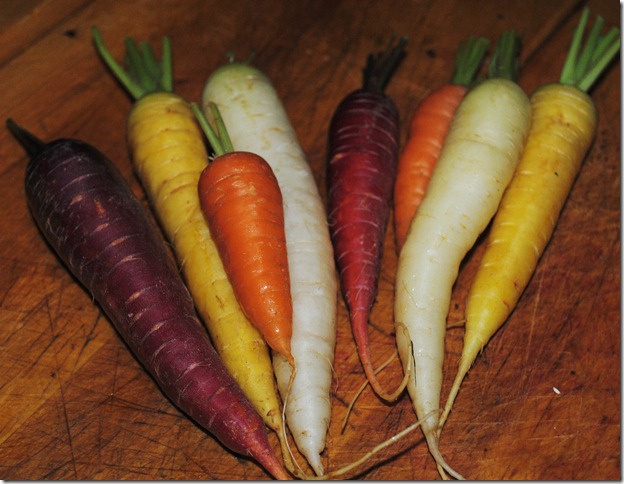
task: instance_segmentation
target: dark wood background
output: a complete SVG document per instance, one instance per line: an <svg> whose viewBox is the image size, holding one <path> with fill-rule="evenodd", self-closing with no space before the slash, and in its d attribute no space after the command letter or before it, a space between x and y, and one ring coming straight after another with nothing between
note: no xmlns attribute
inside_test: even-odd
<svg viewBox="0 0 624 484"><path fill-rule="evenodd" d="M199 100L205 80L231 50L241 59L255 51L255 64L269 75L285 104L324 197L328 122L339 100L361 83L361 68L368 52L379 49L393 33L409 36L407 54L387 89L400 109L404 127L421 98L450 78L456 46L471 34L495 39L511 27L523 34L521 85L530 93L541 84L557 80L570 38L585 3L574 0L440 0L436 1L376 0L168 0L24 0L0 2L0 115L13 118L45 140L73 136L97 146L117 164L142 200L144 195L129 166L124 123L132 102L101 63L91 43L90 28L97 24L112 52L120 59L126 34L158 45L165 34L172 40L177 91L190 100ZM620 479L620 64L618 59L592 93L600 115L597 136L534 277L507 325L494 337L466 379L441 441L442 451L450 464L469 479ZM27 157L5 128L0 131L0 262L0 478L48 480L139 479L265 479L269 477L257 464L229 453L170 404L131 355L85 291L67 273L43 241L28 213L22 184ZM383 404L367 389L359 399L344 434L339 430L347 405L364 378L341 299L339 304L332 422L323 459L328 470L340 468L416 420L407 394L392 405ZM439 478L419 430L373 458L356 477L366 480ZM387 235L379 295L371 327L373 358L380 364L394 351L392 304L396 258L391 226ZM448 323L461 321L468 287L483 247L482 240L464 261L454 292ZM461 350L463 331L458 325L448 331L444 400ZM591 0L588 5L611 25L620 24L620 4L612 0ZM385 370L389 384L398 381L397 365Z"/></svg>

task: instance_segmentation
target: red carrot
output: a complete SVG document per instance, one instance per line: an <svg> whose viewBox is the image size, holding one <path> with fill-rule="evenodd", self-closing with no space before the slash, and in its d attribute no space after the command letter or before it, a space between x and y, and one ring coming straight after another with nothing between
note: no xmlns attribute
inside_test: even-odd
<svg viewBox="0 0 624 484"><path fill-rule="evenodd" d="M331 121L329 136L329 161L327 169L328 197L328 218L342 289L350 316L352 329L360 358L368 380L376 393L386 400L394 400L403 391L404 383L392 394L383 389L378 381L371 361L368 328L369 317L377 294L384 238L391 205L391 201L400 141L400 122L398 109L390 97L383 92L390 75L401 58L406 39L402 38L393 48L390 44L386 50L377 55L369 55L364 71L364 83L363 87L347 95L338 106Z"/></svg>
<svg viewBox="0 0 624 484"><path fill-rule="evenodd" d="M89 291L104 311L136 357L150 373L167 397L183 411L233 451L256 459L276 478L289 479L270 445L263 421L224 367L196 315L192 300L154 225L113 164L95 148L76 140L62 139L45 144L10 121L6 123L31 157L26 170L25 188L29 207L43 235L75 276Z"/></svg>
<svg viewBox="0 0 624 484"><path fill-rule="evenodd" d="M405 241L409 227L416 211L422 200L437 161L456 109L468 90L482 61L489 43L487 39L470 37L466 42L460 44L456 57L455 70L449 84L444 85L431 93L423 100L414 113L409 129L407 142L399 158L394 191L394 226L397 251L401 249Z"/></svg>

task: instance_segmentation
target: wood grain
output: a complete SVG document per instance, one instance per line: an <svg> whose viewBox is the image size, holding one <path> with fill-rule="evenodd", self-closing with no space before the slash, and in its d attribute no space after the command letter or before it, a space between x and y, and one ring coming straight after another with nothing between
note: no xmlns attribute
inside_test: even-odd
<svg viewBox="0 0 624 484"><path fill-rule="evenodd" d="M552 1L440 0L436 2L353 0L254 1L248 0L128 0L123 2L79 0L42 0L22 3L18 12L14 2L0 2L0 104L4 118L11 117L44 139L73 136L96 146L114 161L142 200L145 196L130 168L124 125L131 101L101 63L91 43L90 28L96 24L116 57L121 59L126 35L158 45L165 34L172 38L176 89L190 100L198 100L207 77L232 50L239 59L254 54L254 63L272 78L299 136L324 197L328 119L343 96L360 85L362 65L368 53L381 47L392 33L409 35L407 54L386 90L397 101L404 124L423 96L450 78L456 45L471 34L495 39L511 27L523 34L521 85L530 93L542 83L556 81L573 30L584 4L573 0ZM620 451L620 65L617 61L592 92L600 116L597 136L534 277L506 326L494 337L473 368L460 393L442 439L442 450L448 462L469 479L558 480L620 480ZM14 480L153 480L268 479L268 475L253 462L231 454L169 403L134 359L86 292L71 278L41 238L26 208L23 185L26 156L7 130L0 130L0 188L1 204L0 262L0 478ZM387 406L365 389L342 434L340 426L348 404L364 380L342 299L339 303L332 420L324 461L329 470L348 464L416 419L407 395ZM374 457L355 477L368 480L438 479L437 470L418 431ZM396 260L391 226L386 241L380 289L371 324L373 359L380 364L395 350L392 311ZM461 321L468 288L484 245L481 240L463 263L454 291L449 324ZM447 332L443 399L448 391L461 349L463 329L457 324ZM619 5L610 0L595 0L587 3L611 25L619 25ZM399 378L396 364L384 371L390 388Z"/></svg>

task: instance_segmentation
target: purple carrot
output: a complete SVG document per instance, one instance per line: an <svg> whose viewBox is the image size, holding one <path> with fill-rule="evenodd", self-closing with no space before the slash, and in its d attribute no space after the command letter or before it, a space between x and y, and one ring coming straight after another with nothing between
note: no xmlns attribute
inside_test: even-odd
<svg viewBox="0 0 624 484"><path fill-rule="evenodd" d="M63 138L45 144L10 120L6 123L31 158L26 169L25 185L28 204L36 223L46 239L75 276L89 291L104 311L130 349L171 401L232 451L254 458L276 478L289 479L270 445L264 423L223 365L196 315L193 302L155 226L114 165L98 150L80 141Z"/></svg>
<svg viewBox="0 0 624 484"><path fill-rule="evenodd" d="M390 97L383 92L387 81L402 56L406 39L402 37L394 48L391 44L384 51L376 55L369 55L363 72L364 80L363 87L348 94L338 106L331 121L329 133L329 161L327 169L328 197L328 217L343 294L345 299L358 352L368 380L377 394L387 400L395 400L403 390L406 380L392 394L385 391L377 380L371 360L368 327L370 315L377 295L384 240L392 199L393 187L399 153L400 133L400 121L398 109Z"/></svg>

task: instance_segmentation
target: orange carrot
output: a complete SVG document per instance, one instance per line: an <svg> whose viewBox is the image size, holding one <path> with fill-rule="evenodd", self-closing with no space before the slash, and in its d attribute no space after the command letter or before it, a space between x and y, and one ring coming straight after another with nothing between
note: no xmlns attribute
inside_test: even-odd
<svg viewBox="0 0 624 484"><path fill-rule="evenodd" d="M471 37L459 46L455 64L455 70L450 82L429 94L421 103L414 113L408 132L408 139L399 158L394 191L394 216L395 236L397 251L400 251L405 241L413 217L424 196L456 109L468 90L481 63L489 42L485 39Z"/></svg>
<svg viewBox="0 0 624 484"><path fill-rule="evenodd" d="M201 173L198 188L201 207L221 257L225 269L241 307L249 319L265 336L268 345L283 356L294 366L294 359L291 353L290 342L292 331L292 303L284 224L284 216L282 194L272 168L263 158L253 153L233 150L215 104L212 108L218 131L218 136L194 104L193 108L217 155Z"/></svg>

